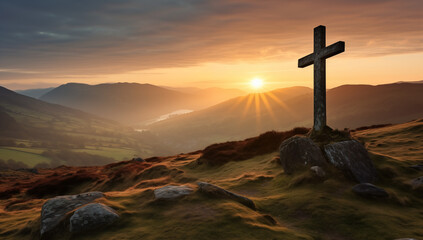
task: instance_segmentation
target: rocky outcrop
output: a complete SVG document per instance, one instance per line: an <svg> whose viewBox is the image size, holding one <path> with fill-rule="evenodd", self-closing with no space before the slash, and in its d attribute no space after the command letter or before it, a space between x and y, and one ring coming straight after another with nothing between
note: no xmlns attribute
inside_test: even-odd
<svg viewBox="0 0 423 240"><path fill-rule="evenodd" d="M280 154L280 162L286 173L293 173L295 170L303 168L307 166L326 166L326 161L319 147L309 138L301 136L294 136L281 143L279 150Z"/></svg>
<svg viewBox="0 0 423 240"><path fill-rule="evenodd" d="M238 202L254 210L255 210L255 205L253 201L248 198L239 195L228 191L212 184L204 182L198 182L199 189L198 190L199 192L204 194L210 196L218 198L230 199Z"/></svg>
<svg viewBox="0 0 423 240"><path fill-rule="evenodd" d="M96 199L104 197L103 193L99 192L89 192L76 195L70 195L60 196L50 199L44 203L42 207L41 216L41 222L40 231L42 235L50 231L56 227L65 217L67 213L81 206L91 202Z"/></svg>
<svg viewBox="0 0 423 240"><path fill-rule="evenodd" d="M111 208L99 203L90 203L76 210L70 219L70 229L69 227L70 232L82 232L89 231L100 228L108 226L114 223L120 216Z"/></svg>
<svg viewBox="0 0 423 240"><path fill-rule="evenodd" d="M137 158L133 158L132 161L137 162L147 162L145 160L139 157L135 157Z"/></svg>
<svg viewBox="0 0 423 240"><path fill-rule="evenodd" d="M389 194L382 188L381 188L369 183L362 183L356 185L352 188L353 192L363 197L370 198L388 198L389 196Z"/></svg>
<svg viewBox="0 0 423 240"><path fill-rule="evenodd" d="M326 175L325 171L319 166L312 166L310 169L310 171L312 171L314 175L318 176L316 177L324 178Z"/></svg>
<svg viewBox="0 0 423 240"><path fill-rule="evenodd" d="M184 185L180 186L174 186L170 185L168 186L162 187L154 190L154 194L156 199L160 199L167 200L174 199L191 194L193 191L194 190L190 187Z"/></svg>
<svg viewBox="0 0 423 240"><path fill-rule="evenodd" d="M341 170L349 177L361 183L368 183L376 181L376 171L369 156L367 151L362 144L355 140L350 140L329 144L324 146L324 150L326 154L328 161L337 168Z"/></svg>

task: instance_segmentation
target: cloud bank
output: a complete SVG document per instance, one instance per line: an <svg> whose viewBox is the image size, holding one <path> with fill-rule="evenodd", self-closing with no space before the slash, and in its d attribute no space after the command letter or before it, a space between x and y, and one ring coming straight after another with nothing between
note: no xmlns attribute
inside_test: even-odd
<svg viewBox="0 0 423 240"><path fill-rule="evenodd" d="M147 69L192 66L209 62L228 63L242 61L252 61L295 60L312 51L312 28L321 24L327 26L327 44L342 40L347 41L347 52L349 57L363 57L396 54L423 52L423 2L419 0L355 0L293 1L271 0L144 0L140 1L86 0L1 0L0 5L0 70L0 80L23 80L36 76L48 78L76 74L86 75L119 73Z"/></svg>

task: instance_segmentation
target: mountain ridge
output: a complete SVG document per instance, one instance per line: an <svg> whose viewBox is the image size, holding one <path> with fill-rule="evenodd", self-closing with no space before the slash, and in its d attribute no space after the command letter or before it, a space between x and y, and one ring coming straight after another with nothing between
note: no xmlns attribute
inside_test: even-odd
<svg viewBox="0 0 423 240"><path fill-rule="evenodd" d="M169 144L178 140L179 146L185 147L184 151L188 151L203 147L215 142L221 142L240 139L254 136L266 131L275 130L280 131L289 129L296 126L311 127L313 119L313 95L311 89L290 96L284 94L284 90L274 90L269 93L257 94L251 94L226 101L217 105L202 110L165 120L151 125L149 129L163 138L168 140ZM371 86L373 85L345 85L327 90L327 105L328 125L335 128L354 128L365 125L392 123L398 123L418 118L423 116L423 84L407 83L396 83ZM185 134L189 137L184 138Z"/></svg>
<svg viewBox="0 0 423 240"><path fill-rule="evenodd" d="M43 95L40 99L48 102L55 103L89 112L100 116L131 125L142 125L149 121L162 115L182 109L188 109L197 110L210 105L214 104L222 98L227 99L233 94L229 90L225 95L224 90L221 90L222 96L216 96L216 93L204 94L204 92L200 94L185 93L149 84L129 83L124 82L122 83L111 83L92 85L77 83L70 83L64 84Z"/></svg>

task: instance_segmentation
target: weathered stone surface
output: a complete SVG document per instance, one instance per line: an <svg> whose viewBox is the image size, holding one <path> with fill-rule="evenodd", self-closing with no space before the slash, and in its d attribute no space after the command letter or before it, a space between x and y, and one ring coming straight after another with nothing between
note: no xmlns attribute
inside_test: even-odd
<svg viewBox="0 0 423 240"><path fill-rule="evenodd" d="M160 188L154 190L154 194L156 199L173 199L181 197L187 195L191 194L193 191L194 190L190 187L184 185L180 186L174 186L171 185L167 186Z"/></svg>
<svg viewBox="0 0 423 240"><path fill-rule="evenodd" d="M282 143L279 149L280 155L280 162L284 169L286 173L291 173L298 169L303 168L306 166L322 166L326 165L326 161L319 147L309 138L301 136L294 136L282 142Z"/></svg>
<svg viewBox="0 0 423 240"><path fill-rule="evenodd" d="M310 169L315 175L322 178L326 176L326 174L324 170L319 166L312 166Z"/></svg>
<svg viewBox="0 0 423 240"><path fill-rule="evenodd" d="M103 193L99 192L89 192L76 195L72 195L58 196L47 201L46 201L42 207L41 214L41 224L40 229L41 235L53 229L64 219L66 214L71 211L81 206L91 202L96 199L104 197Z"/></svg>
<svg viewBox="0 0 423 240"><path fill-rule="evenodd" d="M213 197L231 199L240 203L254 210L255 210L255 206L254 202L250 199L234 193L228 191L224 189L209 183L203 182L198 182L199 189L197 190L200 192Z"/></svg>
<svg viewBox="0 0 423 240"><path fill-rule="evenodd" d="M99 203L90 203L76 210L70 219L70 232L79 232L88 231L110 225L116 221L120 216L111 208Z"/></svg>
<svg viewBox="0 0 423 240"><path fill-rule="evenodd" d="M381 188L369 183L362 183L356 185L352 188L353 192L361 196L371 198L385 198L389 197L389 194L382 188Z"/></svg>
<svg viewBox="0 0 423 240"><path fill-rule="evenodd" d="M139 162L147 162L145 160L139 157L135 157L137 158L133 158L132 161Z"/></svg>
<svg viewBox="0 0 423 240"><path fill-rule="evenodd" d="M421 164L416 164L418 165L413 165L409 167L412 168L416 170L423 170L423 165Z"/></svg>
<svg viewBox="0 0 423 240"><path fill-rule="evenodd" d="M361 183L372 182L376 181L376 171L371 160L368 155L367 151L362 144L355 140L350 140L329 144L324 146L324 150L329 161L331 163L336 167L341 170L349 177Z"/></svg>
<svg viewBox="0 0 423 240"><path fill-rule="evenodd" d="M413 189L423 189L423 176L417 178L412 180L411 183Z"/></svg>

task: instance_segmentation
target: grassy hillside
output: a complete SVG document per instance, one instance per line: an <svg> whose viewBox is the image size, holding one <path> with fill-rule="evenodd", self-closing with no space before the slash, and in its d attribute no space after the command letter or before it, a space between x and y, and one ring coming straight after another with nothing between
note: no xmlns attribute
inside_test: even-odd
<svg viewBox="0 0 423 240"><path fill-rule="evenodd" d="M419 239L423 238L422 191L411 189L410 180L423 174L418 170L410 168L411 165L423 163L421 142L423 134L423 120L403 124L354 132L354 136L366 140L371 156L378 171L378 179L375 184L386 189L391 196L387 199L365 199L354 194L350 189L355 183L334 172L325 179L317 179L308 171L287 175L278 163L276 151L263 154L252 151L245 159L245 154L238 160L212 166L208 164L197 164L204 151L170 157L150 158L145 163L132 161L113 164L101 167L62 167L54 169L42 169L36 174L20 171L3 171L0 186L3 196L9 196L0 200L0 238L5 239L39 239L40 215L41 205L50 197L62 194L71 194L96 190L105 192L106 198L96 200L115 209L122 216L116 224L108 228L84 234L68 234L65 225L54 237L62 239L312 239L346 240L412 238ZM197 192L178 200L163 202L154 200L153 190L164 185L189 185L195 188L197 181L206 181L250 198L255 202L257 209L253 210L231 200L210 198ZM257 139L231 143L234 150L253 142L260 148L265 148L268 142ZM279 142L290 134L284 133L279 135ZM391 149L382 144L390 144Z"/></svg>
<svg viewBox="0 0 423 240"><path fill-rule="evenodd" d="M258 135L263 132L273 130L284 131L298 126L311 127L313 115L313 99L312 90L308 88L295 87L282 89L260 94L252 94L230 100L209 108L169 119L155 124L148 128L165 140L169 145L173 145L181 151L192 151L214 143L241 139ZM423 116L423 84L413 83L399 83L376 86L364 85L346 85L331 89L327 93L327 107L328 125L334 128L354 128L367 125L386 123L399 123L411 120Z"/></svg>
<svg viewBox="0 0 423 240"><path fill-rule="evenodd" d="M132 129L112 121L103 119L80 111L30 98L0 87L0 166L8 165L12 166L22 162L29 167L39 165L46 166L51 165L56 166L64 164L69 165L104 164L131 158L135 155L148 156L166 154L166 150L155 140L154 136L136 132Z"/></svg>

